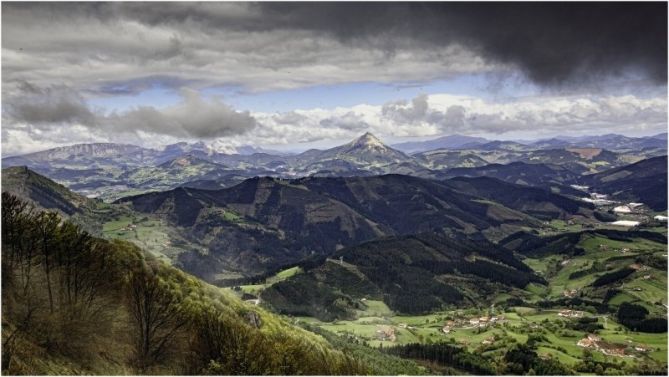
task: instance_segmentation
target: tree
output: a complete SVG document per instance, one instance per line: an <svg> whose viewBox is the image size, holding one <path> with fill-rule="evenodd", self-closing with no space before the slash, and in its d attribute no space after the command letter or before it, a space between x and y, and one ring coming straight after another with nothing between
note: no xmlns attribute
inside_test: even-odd
<svg viewBox="0 0 669 377"><path fill-rule="evenodd" d="M37 222L37 228L43 261L45 271L49 302L50 312L54 313L54 306L53 293L51 285L51 256L57 233L56 232L60 223L60 218L55 212L43 212L38 215Z"/></svg>
<svg viewBox="0 0 669 377"><path fill-rule="evenodd" d="M129 300L129 307L135 327L135 354L138 367L143 370L162 359L166 352L166 348L177 334L179 330L187 324L186 316L182 314L179 306L178 295L171 291L150 266L143 266L143 268L133 272L130 279Z"/></svg>

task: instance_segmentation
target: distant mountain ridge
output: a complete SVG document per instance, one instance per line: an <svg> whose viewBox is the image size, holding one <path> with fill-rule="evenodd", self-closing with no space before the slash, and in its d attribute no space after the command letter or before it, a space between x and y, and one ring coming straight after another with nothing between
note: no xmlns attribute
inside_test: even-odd
<svg viewBox="0 0 669 377"><path fill-rule="evenodd" d="M444 136L434 139L423 141L407 142L391 145L393 147L406 153L413 153L439 149L458 149L466 145L473 146L489 142L489 140L484 138L459 135L447 135L449 136Z"/></svg>
<svg viewBox="0 0 669 377"><path fill-rule="evenodd" d="M162 151L130 145L104 143L75 145L19 156L3 158L2 166L27 166L86 196L114 200L122 196L154 190L164 190L180 186L216 189L230 186L255 176L269 176L287 178L314 176L327 177L348 176L369 176L395 173L433 179L450 176L445 170L460 168L480 168L490 164L506 164L520 162L532 164L559 165L577 174L595 173L648 158L666 154L666 150L659 147L663 142L662 135L643 139L628 138L618 135L605 135L596 140L615 140L617 146L630 140L643 149L634 149L617 152L595 147L575 147L561 139L554 139L535 145L528 142L499 141L456 135L435 139L435 145L446 146L439 149L408 154L387 145L371 133L366 133L348 143L333 148L322 150L313 149L294 155L261 153L245 154L228 154L219 152L203 142L191 143L182 142L168 145ZM168 167L164 164L189 158L193 163ZM638 145L640 139L646 144ZM531 179L526 183L533 184Z"/></svg>

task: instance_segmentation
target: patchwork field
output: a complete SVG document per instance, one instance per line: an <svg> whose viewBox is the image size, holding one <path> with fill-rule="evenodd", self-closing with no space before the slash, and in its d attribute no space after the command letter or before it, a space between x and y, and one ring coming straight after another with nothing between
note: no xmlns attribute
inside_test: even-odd
<svg viewBox="0 0 669 377"><path fill-rule="evenodd" d="M538 340L538 354L545 357L556 357L562 362L571 366L582 360L584 348L577 345L578 341L587 336L587 333L571 330L566 327L571 320L558 316L559 310L538 311L530 308L518 307L502 312L488 312L476 314L466 311L450 311L421 316L407 316L391 315L376 317L361 317L351 321L322 322L310 317L296 317L292 319L297 322L305 322L335 333L352 336L372 347L387 347L395 344L449 342L464 345L469 351L492 353L500 351L513 344L527 342L530 336ZM629 349L639 345L650 350L646 352L629 351L633 356L619 357L592 350L592 355L595 360L617 363L623 361L630 363L667 362L667 334L651 334L627 331L612 319L599 315L596 322L604 327L598 334L604 341L614 344L623 345ZM469 324L466 319L493 314L503 320L497 324L481 327ZM465 320L465 325L452 327L447 335L442 329L447 322L455 319ZM391 327L395 335L395 340L384 339L383 331Z"/></svg>
<svg viewBox="0 0 669 377"><path fill-rule="evenodd" d="M185 245L174 229L165 220L155 216L139 214L129 212L127 213L114 214L107 222L103 223L102 231L102 235L107 238L114 238L126 240L132 242L168 263L172 263L172 257L178 254L184 250L182 245Z"/></svg>
<svg viewBox="0 0 669 377"><path fill-rule="evenodd" d="M546 300L558 301L572 297L599 302L605 301L613 311L624 302L646 306L652 316L666 316L667 290L666 245L643 238L636 238L631 241L616 240L602 236L586 235L575 245L585 251L581 255L551 254L545 257L525 258L524 262L547 280L547 285L531 283L524 290L500 293L493 299L494 305L487 309L451 310L422 315L409 316L393 313L383 301L361 299L364 309L357 310L355 319L326 322L310 317L292 317L296 323L306 323L324 330L349 337L372 347L389 347L397 344L450 342L462 345L470 351L492 356L501 355L514 344L533 342L539 357L554 358L571 367L581 365L586 355L591 360L615 364L621 368L625 365L660 365L667 362L667 333L647 333L631 331L617 322L615 312L599 315L594 307L586 305L578 308L578 316L590 318L594 331L577 327L579 318L564 317L565 311L576 308L554 306L544 309L538 304ZM619 281L597 286L593 284L604 275L629 267L633 272ZM469 322L481 317L496 318L496 323L482 326ZM588 347L577 344L594 332L596 341ZM508 306L507 301L521 298L528 306ZM263 289L267 285L243 286L245 290ZM610 289L613 293L611 297L603 298Z"/></svg>

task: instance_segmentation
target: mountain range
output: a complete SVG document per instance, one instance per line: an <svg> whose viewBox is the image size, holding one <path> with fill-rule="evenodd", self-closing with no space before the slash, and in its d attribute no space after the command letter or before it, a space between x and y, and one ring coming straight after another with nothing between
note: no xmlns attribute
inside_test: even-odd
<svg viewBox="0 0 669 377"><path fill-rule="evenodd" d="M44 241L56 250L49 268L68 261L62 250L83 250L87 253L78 260L90 276L107 276L94 269L112 259L118 271L108 281L134 285L134 274L157 274L168 299L195 319L183 336L200 342L230 338L216 331L231 328L275 348L293 344L301 336L304 350L315 347L347 365L346 373L359 371L345 358L354 346L356 360L372 360L369 369L395 373L421 371L415 364L397 366L397 360L363 344L371 341L394 345L397 336L414 336L419 348L440 337L456 323L463 323L454 336L468 339L477 336L460 315L500 313L510 319L505 331L519 331L513 316L535 310L546 310L543 319L566 307L606 315L627 328L652 333L666 331L662 283L666 281L666 235L667 155L646 158L662 151L616 152L593 147L534 149L512 142L485 142L472 149L444 149L410 154L394 149L368 133L343 146L291 155L211 153L203 144L176 144L162 151L112 144L78 146L2 160L32 165L2 168L3 205L20 208L14 198L31 204L28 214L14 218L3 211L3 250L19 251L34 243L32 233L5 232L5 227L37 222L34 232L55 223L61 233ZM571 331L599 331L598 324L567 322L549 334L572 345ZM647 310L637 318L625 319L626 304ZM102 297L112 302L126 291L109 286ZM78 231L95 238L96 247L87 251ZM352 325L341 338L324 329ZM231 346L248 348L255 340L241 337ZM498 325L479 327L478 332L500 334ZM464 344L458 350L472 357L479 351ZM652 335L630 332L630 338L658 340ZM131 317L122 299L120 323ZM616 212L615 207L625 204L635 208L626 213ZM318 362L309 362L307 370L331 372L336 369L315 369ZM41 214L40 210L55 211L64 221ZM10 327L22 322L17 313L11 313ZM46 304L49 296L46 288L38 291ZM201 372L216 366L196 364ZM579 361L581 349L568 354ZM312 331L305 336L296 324ZM219 356L203 356L204 363ZM603 203L592 200L607 195ZM513 352L506 345L499 352ZM538 339L548 346L554 342Z"/></svg>
<svg viewBox="0 0 669 377"><path fill-rule="evenodd" d="M666 154L666 144L661 137L631 138L617 135L595 138L560 139L562 144L544 141L532 144L523 144L507 141L492 141L455 135L426 142L426 146L439 148L410 155L386 145L369 132L349 143L326 150L310 150L294 155L259 153L245 154L228 154L216 152L201 142L192 144L180 143L167 146L162 151L129 145L111 144L85 144L59 148L2 159L2 166L26 166L86 196L102 198L109 201L125 196L150 191L169 189L181 186L208 189L217 189L231 186L253 176L269 176L287 178L310 176L366 176L395 173L426 178L436 178L452 176L449 169L482 167L491 164L506 164L515 163L559 165L577 174L593 173L639 161L644 158ZM417 151L422 149L415 146L399 146L408 150ZM591 145L613 146L616 151L612 151ZM643 150L633 149L643 144ZM590 146L576 148L576 144Z"/></svg>

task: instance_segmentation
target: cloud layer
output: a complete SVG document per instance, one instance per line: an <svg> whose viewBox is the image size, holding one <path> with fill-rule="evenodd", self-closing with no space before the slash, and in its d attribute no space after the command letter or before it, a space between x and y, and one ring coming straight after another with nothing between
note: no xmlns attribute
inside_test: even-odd
<svg viewBox="0 0 669 377"><path fill-rule="evenodd" d="M367 130L389 137L424 136L451 133L498 135L525 135L587 129L591 133L629 131L641 133L666 127L667 41L667 3L553 3L549 4L431 3L2 3L3 154L19 153L65 143L100 141L129 142L153 146L178 140L205 139L217 145L275 145L351 138ZM524 78L545 91L534 97L498 100L468 96L423 95L407 100L390 101L379 106L363 105L330 109L309 109L273 114L235 110L224 99L201 95L206 88L236 88L245 94L344 83L418 83L467 75ZM179 93L180 101L164 108L138 102L128 110L115 112L90 106L91 99L138 94L157 86ZM593 90L604 83L634 80L629 95L611 95Z"/></svg>
<svg viewBox="0 0 669 377"><path fill-rule="evenodd" d="M74 125L90 133L104 135L124 135L128 137L141 134L158 135L186 139L211 139L243 134L253 129L257 124L256 119L247 111L237 111L216 98L204 99L197 91L186 89L180 90L181 101L174 105L163 108L148 106L137 106L125 112L114 112L107 114L100 110L91 109L80 95L70 88L63 86L40 89L24 82L22 94L9 98L3 105L3 121L5 129L29 129L38 133L48 131L55 128L64 129Z"/></svg>
<svg viewBox="0 0 669 377"><path fill-rule="evenodd" d="M502 103L475 97L444 94L419 96L409 101L392 101L379 106L365 105L327 109L314 109L277 113L251 113L235 111L219 101L203 99L194 92L184 91L182 101L177 105L165 108L139 107L123 113L101 114L87 109L80 114L78 104L67 104L64 108L78 110L71 113L52 110L63 120L81 117L87 121L65 127L47 123L19 121L15 119L3 126L3 151L5 155L28 152L64 144L111 141L137 144L159 148L167 144L183 140L191 141L204 139L222 151L229 151L241 145L272 146L289 145L299 148L298 144L328 141L324 146L356 137L369 130L387 140L406 137L460 134L500 138L519 137L544 137L562 134L576 135L618 133L637 135L663 132L666 128L667 102L665 97L654 97L581 95L528 97ZM92 114L90 121L85 114Z"/></svg>
<svg viewBox="0 0 669 377"><path fill-rule="evenodd" d="M539 85L580 85L627 73L666 85L667 61L667 3L571 4L484 4L430 3L426 4L384 3L341 4L258 3L3 3L3 78L10 91L19 80L45 86L67 84L78 89L113 93L138 91L153 83L181 86L237 85L251 91L358 81L418 81L471 72L507 72L518 69Z"/></svg>

